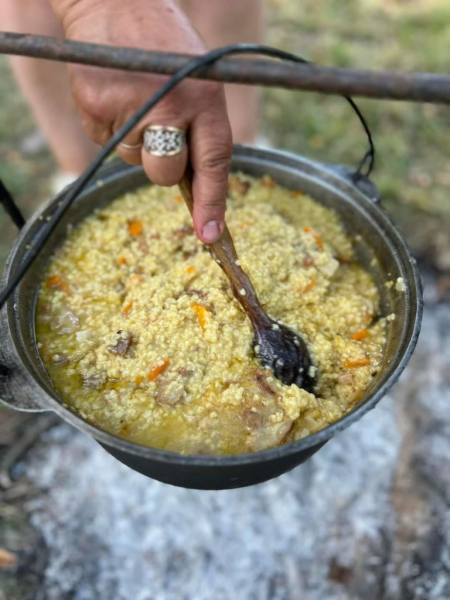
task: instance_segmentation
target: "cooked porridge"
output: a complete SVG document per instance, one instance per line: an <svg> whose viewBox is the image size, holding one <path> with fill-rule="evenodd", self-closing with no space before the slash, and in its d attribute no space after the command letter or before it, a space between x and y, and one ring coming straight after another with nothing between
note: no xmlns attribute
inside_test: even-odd
<svg viewBox="0 0 450 600"><path fill-rule="evenodd" d="M380 367L385 340L386 320L379 317L379 295L372 277L355 261L351 239L346 235L336 215L299 191L285 190L266 176L258 180L242 175L231 176L227 217L242 267L250 276L267 314L300 332L307 343L317 372L318 385L314 393L283 384L259 365L253 353L251 324L231 292L229 281L194 234L189 214L176 188L148 186L121 197L83 221L55 252L44 276L38 300L36 322L38 345L43 363L65 403L93 425L136 443L185 454L232 454L262 450L302 438L335 421L359 400Z"/></svg>

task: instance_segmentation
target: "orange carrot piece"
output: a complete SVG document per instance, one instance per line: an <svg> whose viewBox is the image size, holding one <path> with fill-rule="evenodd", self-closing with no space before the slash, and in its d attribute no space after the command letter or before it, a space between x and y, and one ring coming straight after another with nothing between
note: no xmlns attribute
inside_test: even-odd
<svg viewBox="0 0 450 600"><path fill-rule="evenodd" d="M352 335L352 339L357 341L361 341L362 340L368 336L369 332L367 329L363 329L361 330L356 332Z"/></svg>
<svg viewBox="0 0 450 600"><path fill-rule="evenodd" d="M187 274L193 274L195 272L195 268L194 266L190 266L185 269L185 270Z"/></svg>
<svg viewBox="0 0 450 600"><path fill-rule="evenodd" d="M58 288L64 291L65 292L69 292L69 288L68 284L64 281L60 275L56 275L49 278L46 282L46 286L50 288Z"/></svg>
<svg viewBox="0 0 450 600"><path fill-rule="evenodd" d="M205 331L207 318L206 316L208 311L207 308L195 302L190 305L197 314L199 324L203 331Z"/></svg>
<svg viewBox="0 0 450 600"><path fill-rule="evenodd" d="M175 202L179 203L183 203L184 201L182 197L182 196L179 195L174 197L171 199Z"/></svg>
<svg viewBox="0 0 450 600"><path fill-rule="evenodd" d="M317 282L317 280L313 278L307 285L304 289L302 293L306 293L310 291L316 286Z"/></svg>
<svg viewBox="0 0 450 600"><path fill-rule="evenodd" d="M168 358L164 358L161 364L159 364L153 367L150 372L148 376L149 381L153 381L168 368L170 362Z"/></svg>
<svg viewBox="0 0 450 600"><path fill-rule="evenodd" d="M124 307L122 312L125 314L129 314L132 308L133 304L133 302L128 302Z"/></svg>
<svg viewBox="0 0 450 600"><path fill-rule="evenodd" d="M352 360L354 361L346 360L344 362L344 368L349 368L366 366L370 364L370 362L368 358L362 358L364 359Z"/></svg>
<svg viewBox="0 0 450 600"><path fill-rule="evenodd" d="M119 266L123 266L123 265L127 264L127 261L125 257L119 257L117 261L117 262Z"/></svg>
<svg viewBox="0 0 450 600"><path fill-rule="evenodd" d="M128 223L128 231L131 235L135 237L141 235L143 231L143 229L142 222L138 220L133 220Z"/></svg>
<svg viewBox="0 0 450 600"><path fill-rule="evenodd" d="M303 230L306 233L310 233L314 238L319 249L322 250L324 249L324 245L323 241L321 237L317 231L310 227L304 227Z"/></svg>
<svg viewBox="0 0 450 600"><path fill-rule="evenodd" d="M62 277L60 275L56 275L51 277L46 281L46 286L51 288L54 287L59 287L59 286L62 281Z"/></svg>
<svg viewBox="0 0 450 600"><path fill-rule="evenodd" d="M273 179L268 175L264 175L261 181L263 186L270 188L274 188L276 184L275 183Z"/></svg>

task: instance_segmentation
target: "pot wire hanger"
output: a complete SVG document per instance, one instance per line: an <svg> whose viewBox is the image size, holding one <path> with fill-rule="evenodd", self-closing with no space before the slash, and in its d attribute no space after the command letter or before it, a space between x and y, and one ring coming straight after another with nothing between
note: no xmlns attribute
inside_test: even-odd
<svg viewBox="0 0 450 600"><path fill-rule="evenodd" d="M312 64L310 61L291 53L264 45L243 43L230 45L215 49L202 56L194 58L164 83L154 95L142 105L126 123L113 135L88 166L82 174L74 183L58 206L48 222L44 222L31 245L27 250L20 264L15 272L11 274L9 281L0 293L0 311L11 296L29 269L61 219L98 170L109 156L113 153L116 147L137 125L146 114L151 110L173 89L188 76L205 66L210 65L227 56L242 54L258 54L286 61L307 64ZM369 177L373 169L375 160L375 148L371 132L367 123L360 110L351 97L344 96L355 112L366 134L369 147L352 175L352 179L356 182L359 178ZM21 229L25 223L22 213L1 181L0 182L0 202L16 226Z"/></svg>

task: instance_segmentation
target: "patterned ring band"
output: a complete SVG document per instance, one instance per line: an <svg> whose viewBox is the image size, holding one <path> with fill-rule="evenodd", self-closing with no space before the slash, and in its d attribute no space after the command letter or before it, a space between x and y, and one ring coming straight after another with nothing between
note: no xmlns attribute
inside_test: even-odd
<svg viewBox="0 0 450 600"><path fill-rule="evenodd" d="M162 157L172 156L180 154L186 144L186 136L185 131L177 127L169 126L154 125L146 128L144 132L144 147L147 152L153 156Z"/></svg>

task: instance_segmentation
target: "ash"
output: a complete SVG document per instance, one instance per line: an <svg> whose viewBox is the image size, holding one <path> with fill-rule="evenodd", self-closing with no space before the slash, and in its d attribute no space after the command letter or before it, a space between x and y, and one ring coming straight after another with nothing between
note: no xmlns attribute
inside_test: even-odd
<svg viewBox="0 0 450 600"><path fill-rule="evenodd" d="M450 597L450 517L447 509L450 499L450 312L448 305L439 305L427 310L420 343L410 366L391 396L383 399L377 408L329 443L307 463L288 474L259 486L232 491L210 492L179 489L147 479L117 462L91 439L63 424L49 432L26 460L25 471L40 493L27 506L34 526L44 537L48 554L40 597L49 600L348 600L443 600Z"/></svg>

